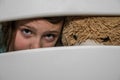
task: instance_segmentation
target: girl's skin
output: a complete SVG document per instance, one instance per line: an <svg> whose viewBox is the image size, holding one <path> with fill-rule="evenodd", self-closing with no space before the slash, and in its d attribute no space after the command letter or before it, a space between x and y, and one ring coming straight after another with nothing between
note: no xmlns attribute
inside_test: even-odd
<svg viewBox="0 0 120 80"><path fill-rule="evenodd" d="M44 19L40 18L42 19L35 19L25 20L17 21L16 24L17 27L15 40L13 41L15 41L13 47L13 49L16 50L14 51L19 50L31 49L36 48L51 47L55 46L56 43L60 35L60 34L62 27L63 22L57 23L58 24L53 24Z"/></svg>

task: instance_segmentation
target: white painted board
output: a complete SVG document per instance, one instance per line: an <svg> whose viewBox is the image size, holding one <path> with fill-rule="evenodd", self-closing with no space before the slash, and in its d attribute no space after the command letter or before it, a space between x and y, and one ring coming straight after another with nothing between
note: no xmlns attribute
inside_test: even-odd
<svg viewBox="0 0 120 80"><path fill-rule="evenodd" d="M47 48L28 50L19 51L15 52L7 53L0 54L0 80L120 80L120 46L73 46L71 47L61 47Z"/></svg>
<svg viewBox="0 0 120 80"><path fill-rule="evenodd" d="M0 22L3 21L15 20L20 19L28 18L39 17L54 16L71 15L85 15L83 16L92 15L107 15L107 16L111 15L116 16L120 16L120 0L0 0Z"/></svg>

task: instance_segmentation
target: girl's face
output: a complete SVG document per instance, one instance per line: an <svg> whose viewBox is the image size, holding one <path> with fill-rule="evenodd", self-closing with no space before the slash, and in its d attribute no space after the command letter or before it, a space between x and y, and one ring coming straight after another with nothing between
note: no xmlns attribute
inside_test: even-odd
<svg viewBox="0 0 120 80"><path fill-rule="evenodd" d="M14 48L13 46L14 50L22 50L27 49L40 48L47 47L51 47L55 46L56 43L59 37L61 30L62 26L62 22L57 24L53 24L44 19L36 19L32 20L24 20L18 21L16 25L17 27L16 35L15 39Z"/></svg>

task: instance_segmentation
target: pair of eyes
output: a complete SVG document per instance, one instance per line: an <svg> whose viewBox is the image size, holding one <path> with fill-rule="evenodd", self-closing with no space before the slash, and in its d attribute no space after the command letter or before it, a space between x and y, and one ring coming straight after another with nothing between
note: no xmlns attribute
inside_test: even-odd
<svg viewBox="0 0 120 80"><path fill-rule="evenodd" d="M29 38L35 35L36 35L36 33L29 29L24 28L24 29L21 30L22 33L24 37ZM56 36L56 34L52 33L47 33L42 36L46 41L51 42L55 40Z"/></svg>
<svg viewBox="0 0 120 80"><path fill-rule="evenodd" d="M108 37L100 38L99 38L102 42L106 42L110 40L111 39L107 36ZM77 36L75 35L73 35L73 37L76 41L77 40Z"/></svg>

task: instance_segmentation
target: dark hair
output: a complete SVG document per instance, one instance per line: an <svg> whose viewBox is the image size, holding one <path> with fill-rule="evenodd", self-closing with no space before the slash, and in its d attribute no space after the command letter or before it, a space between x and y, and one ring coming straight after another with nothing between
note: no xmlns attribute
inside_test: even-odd
<svg viewBox="0 0 120 80"><path fill-rule="evenodd" d="M62 20L64 22L65 17L46 17L42 18L45 19L51 23L54 24L60 23Z"/></svg>
<svg viewBox="0 0 120 80"><path fill-rule="evenodd" d="M3 22L1 23L2 25L3 39L2 37L3 41L2 39L3 43L3 44L6 48L6 51L12 51L14 50L9 48L12 47L13 47L14 40L16 35L15 35L17 27L16 26L16 21L9 21L7 22ZM43 17L43 19L45 19L51 23L53 24L57 24L61 22L63 22L64 25L64 23L65 17ZM58 41L59 41L59 40L58 39Z"/></svg>

